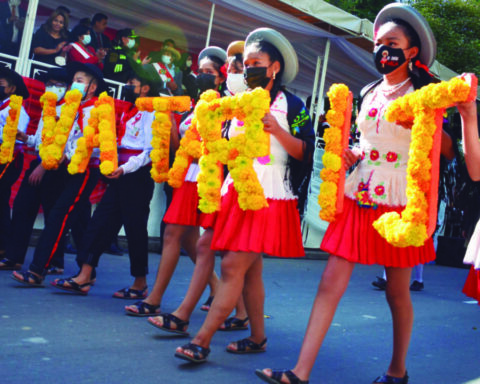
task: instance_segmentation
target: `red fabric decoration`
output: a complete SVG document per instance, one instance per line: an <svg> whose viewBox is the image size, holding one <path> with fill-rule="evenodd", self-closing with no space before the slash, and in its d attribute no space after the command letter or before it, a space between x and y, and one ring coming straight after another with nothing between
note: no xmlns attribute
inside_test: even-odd
<svg viewBox="0 0 480 384"><path fill-rule="evenodd" d="M418 59L415 63L415 66L419 68L424 69L432 78L433 76L433 74L431 74L428 67L420 62Z"/></svg>

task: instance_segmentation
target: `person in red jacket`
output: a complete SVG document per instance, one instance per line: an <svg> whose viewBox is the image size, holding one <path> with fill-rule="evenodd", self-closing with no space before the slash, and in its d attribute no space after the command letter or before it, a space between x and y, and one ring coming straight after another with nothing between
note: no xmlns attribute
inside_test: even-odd
<svg viewBox="0 0 480 384"><path fill-rule="evenodd" d="M91 37L89 28L83 25L79 24L71 31L71 42L68 46L68 62L76 61L85 64L95 64L101 69L103 69L103 65L102 60L105 58L106 50L100 49L96 52L94 48L89 45L91 42Z"/></svg>

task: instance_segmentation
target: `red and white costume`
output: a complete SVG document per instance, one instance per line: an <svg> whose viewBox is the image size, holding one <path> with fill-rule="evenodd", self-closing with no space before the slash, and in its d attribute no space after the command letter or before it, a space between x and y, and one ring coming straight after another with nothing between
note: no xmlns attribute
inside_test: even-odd
<svg viewBox="0 0 480 384"><path fill-rule="evenodd" d="M322 242L321 249L329 253L346 259L351 262L366 264L379 264L388 267L409 267L430 262L436 258L432 238L428 239L424 246L399 248L391 245L374 230L372 223L384 213L391 211L401 212L407 203L406 190L407 181L406 174L411 135L411 131L399 125L386 121L384 117L388 104L400 96L387 95L378 85L373 91L366 95L358 119L358 128L361 132L360 149L364 155L359 165L347 178L345 188L344 210L337 220L329 225ZM410 86L405 93L413 92L413 86Z"/></svg>
<svg viewBox="0 0 480 384"><path fill-rule="evenodd" d="M464 263L471 265L471 268L463 289L463 293L468 296L478 301L479 306L480 304L480 220L476 226L475 230L470 240L464 259Z"/></svg>
<svg viewBox="0 0 480 384"><path fill-rule="evenodd" d="M304 256L304 252L299 213L297 209L297 198L293 193L286 177L288 153L272 134L270 141L270 157L255 159L253 167L262 186L269 206L256 211L243 211L238 204L238 195L234 187L234 182L229 174L222 187L222 197L221 210L218 214L214 228L214 234L212 242L212 249L226 251L264 253L275 256L284 257L299 257ZM283 92L279 92L271 107L271 113L277 120L280 127L290 133L287 117L288 107L287 100ZM244 133L244 123L233 118L229 134L230 138Z"/></svg>

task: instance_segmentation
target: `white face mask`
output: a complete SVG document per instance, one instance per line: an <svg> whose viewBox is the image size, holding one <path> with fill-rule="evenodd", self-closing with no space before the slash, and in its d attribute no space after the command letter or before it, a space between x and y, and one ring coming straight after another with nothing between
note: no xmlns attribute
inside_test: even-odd
<svg viewBox="0 0 480 384"><path fill-rule="evenodd" d="M167 65L171 64L172 58L170 56L166 55L162 55L162 62Z"/></svg>
<svg viewBox="0 0 480 384"><path fill-rule="evenodd" d="M235 94L243 92L247 90L247 85L244 79L244 74L242 73L238 74L230 73L227 76L227 80L226 82L228 90L233 94Z"/></svg>
<svg viewBox="0 0 480 384"><path fill-rule="evenodd" d="M66 92L66 87L48 86L50 87L46 87L46 92L51 92L57 95L57 102L61 101L63 99Z"/></svg>
<svg viewBox="0 0 480 384"><path fill-rule="evenodd" d="M131 49L135 46L136 42L134 39L129 39L129 40L126 46L127 46L127 48Z"/></svg>
<svg viewBox="0 0 480 384"><path fill-rule="evenodd" d="M191 60L187 60L185 64L186 64L186 67L191 67L192 65L192 61Z"/></svg>
<svg viewBox="0 0 480 384"><path fill-rule="evenodd" d="M91 36L89 35L84 35L83 38L82 43L85 45L89 45L91 41Z"/></svg>

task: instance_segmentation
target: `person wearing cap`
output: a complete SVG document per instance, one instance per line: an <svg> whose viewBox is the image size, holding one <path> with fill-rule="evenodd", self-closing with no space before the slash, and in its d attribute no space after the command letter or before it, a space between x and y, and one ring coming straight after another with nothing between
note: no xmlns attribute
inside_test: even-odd
<svg viewBox="0 0 480 384"><path fill-rule="evenodd" d="M162 255L153 289L145 299L125 307L126 314L134 316L149 316L160 313L160 306L162 298L178 263L181 247L186 250L192 261L196 260L197 250L201 251L208 251L209 243L197 245L200 227L207 229L213 225L214 214L203 214L198 209L197 177L200 170L198 162L192 162L187 172L182 187L174 189L173 198L163 218L166 225L162 250ZM200 52L198 60L199 74L198 78L203 79L204 90L211 89L219 90L226 80L220 69L225 63L227 59L226 51L218 47L208 47ZM193 110L185 114L178 131L172 129L172 139L178 148L179 136L183 137L191 125L193 117ZM174 316L169 316L167 322L174 324L171 329L175 328L175 333L184 333L189 321L184 321ZM210 296L214 296L218 279L214 271L210 276ZM200 248L206 246L206 250Z"/></svg>
<svg viewBox="0 0 480 384"><path fill-rule="evenodd" d="M145 66L145 68L150 77L156 81L161 80L162 86L159 91L161 95L169 95L178 96L183 94L182 83L182 72L176 68L175 63L179 61L181 57L179 51L172 46L165 44L159 53L150 53L147 60L150 63Z"/></svg>
<svg viewBox="0 0 480 384"><path fill-rule="evenodd" d="M38 156L43 127L43 120L41 116L35 135L28 135L22 132L18 138L26 144L25 152L36 156L25 173L21 184L14 201L12 212L12 232L8 242L5 257L0 263L0 270L20 269L24 262L29 242L33 229L36 216L41 205L44 213L44 220L47 221L50 210L57 198L63 182L62 174L56 170L47 171L42 167L41 160ZM50 68L38 78L46 85L46 92L51 92L57 95L57 100L56 116L60 117L61 107L64 102L63 98L68 86L68 76L65 68ZM63 249L59 249L55 255L48 273L63 273Z"/></svg>
<svg viewBox="0 0 480 384"><path fill-rule="evenodd" d="M44 62L52 65L56 65L56 58L61 54L64 47L68 42L68 26L69 20L67 15L59 11L54 11L49 17L47 21L37 30L33 37L31 48L32 50L34 60Z"/></svg>
<svg viewBox="0 0 480 384"><path fill-rule="evenodd" d="M374 61L383 78L362 91L363 97L357 120L360 133L360 148L356 152L345 148L344 155L346 170L360 159L359 164L346 180L343 212L329 225L320 247L330 255L319 285L301 350L295 367L290 370L257 369L256 374L265 381L271 383L307 383L319 351L335 313L338 304L346 289L355 264L377 264L385 266L388 279L386 297L392 314L393 326L393 353L387 371L372 382L407 384L409 379L406 369L406 359L413 323L413 311L409 288L412 266L435 260L435 251L431 237L423 246L401 248L392 246L376 232L371 223L384 213L391 211L401 212L406 204L406 175L411 135L411 130L395 123L388 122L383 116L390 102L430 82L431 78L425 70L434 63L436 47L435 39L429 25L421 15L410 6L398 3L392 3L383 8L377 16L374 25Z"/></svg>
<svg viewBox="0 0 480 384"><path fill-rule="evenodd" d="M100 49L97 52L90 44L92 40L91 33L88 27L79 23L70 33L70 44L65 48L68 53L68 63L73 62L78 62L86 64L92 64L97 65L101 70L103 67L103 60L107 51Z"/></svg>
<svg viewBox="0 0 480 384"><path fill-rule="evenodd" d="M214 300L204 323L191 342L176 349L175 357L197 363L205 362L210 351L209 346L213 335L230 314L243 292L251 328L251 336L228 344L227 352L241 354L265 352L266 348L263 307L265 295L262 277L262 253L282 257L302 257L304 253L300 222L294 183L289 176L294 173L293 160L303 164L311 163L315 137L309 116L303 103L300 99L284 89L283 85L292 82L298 72L298 61L296 53L289 41L281 33L269 28L261 28L250 32L245 41L244 61L246 83L251 90L260 87L270 92L271 99L270 110L263 118L264 130L270 134L270 156L254 160L253 166L269 206L253 211L243 211L238 204L238 195L234 187L232 177L228 175L223 185L221 209L215 221L211 249L225 252L221 266L221 280ZM245 132L244 123L233 118L229 132L230 139Z"/></svg>
<svg viewBox="0 0 480 384"><path fill-rule="evenodd" d="M118 31L116 35L114 47L110 50L105 59L103 72L105 77L109 79L123 83L127 82L128 78L132 71L142 76L143 71L142 62L139 58L141 52L135 50L136 44L137 44L136 40L138 37L133 30L129 28L125 28ZM144 60L144 64L148 63Z"/></svg>
<svg viewBox="0 0 480 384"><path fill-rule="evenodd" d="M43 281L51 264L53 257L66 230L90 208L89 197L96 185L99 178L99 148L94 149L88 166L85 172L72 175L67 170L68 163L75 152L77 141L83 134L83 128L87 126L90 113L93 108L98 95L106 89L102 73L97 65L74 62L67 65L67 70L71 84L71 89L77 89L82 93L83 97L65 146L64 155L66 161L61 163L58 172L62 172L64 183L55 203L51 208L47 221L36 246L33 259L27 272L13 272L12 279L31 287L43 287Z"/></svg>
<svg viewBox="0 0 480 384"><path fill-rule="evenodd" d="M11 235L11 215L9 201L12 187L19 177L22 171L24 158L22 142L18 139L15 144L14 155L12 162L5 164L0 164L0 195L0 257L4 254L9 239ZM0 70L0 145L3 140L3 129L6 123L10 108L10 97L13 95L22 96L25 101L30 95L21 75L1 65ZM30 118L22 105L17 129L18 135L26 132Z"/></svg>
<svg viewBox="0 0 480 384"><path fill-rule="evenodd" d="M77 262L82 269L76 275L65 279L58 279L52 282L53 287L83 295L87 294L90 289L91 277L94 270L97 266L102 253L106 250L120 229L123 225L127 236L130 261L130 271L135 280L131 286L120 290L114 293L113 297L123 299L137 299L147 297L147 287L146 276L148 272L148 236L147 225L149 213L149 205L153 194L154 182L150 175L151 165L150 156L152 136L152 123L154 119L154 112L139 111L135 104L136 98L154 96L154 85L132 72L128 77L126 88L130 91L128 101L132 102L131 108L122 115L117 131L119 166L112 174L106 176L108 184L105 193L96 208L83 237L82 241L78 245L78 253Z"/></svg>
<svg viewBox="0 0 480 384"><path fill-rule="evenodd" d="M163 313L156 317L150 317L148 320L151 324L164 331L177 333L179 332L177 319L184 323L188 322L205 289L209 279L213 272L215 263L215 252L211 248L211 242L213 234L213 227L208 227L197 242L197 256L194 270L189 287L184 299L178 308L174 311L170 313ZM243 83L243 55L244 41L237 41L230 44L227 50L227 59L228 65L227 76L239 73ZM234 316L230 317L220 326L220 330L224 331L243 330L248 329L249 318L242 298L241 296L236 306ZM227 77L227 86L229 94L233 94L247 90L245 84L243 89L239 85L237 81L230 82L230 88ZM208 310L215 297L211 296L201 308ZM183 327L183 333L185 333L187 327ZM226 129L224 128L223 133L225 138ZM224 125L229 125L228 121Z"/></svg>

